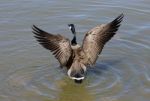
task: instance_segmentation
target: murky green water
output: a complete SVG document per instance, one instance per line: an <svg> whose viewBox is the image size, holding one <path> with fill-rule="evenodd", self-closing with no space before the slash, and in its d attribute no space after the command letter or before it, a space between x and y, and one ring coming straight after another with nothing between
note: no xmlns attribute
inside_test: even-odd
<svg viewBox="0 0 150 101"><path fill-rule="evenodd" d="M150 0L1 0L0 3L0 101L149 101L150 99L150 28ZM105 47L94 68L89 69L87 77L83 84L80 85L76 84L66 76L65 71L60 69L57 60L53 57L51 53L40 46L33 37L31 30L32 24L38 25L41 28L52 33L60 33L68 38L72 38L72 35L67 27L67 23L75 23L78 34L78 42L81 43L85 32L97 25L102 23L106 23L112 20L121 13L125 13L125 17L121 27L117 34Z"/></svg>

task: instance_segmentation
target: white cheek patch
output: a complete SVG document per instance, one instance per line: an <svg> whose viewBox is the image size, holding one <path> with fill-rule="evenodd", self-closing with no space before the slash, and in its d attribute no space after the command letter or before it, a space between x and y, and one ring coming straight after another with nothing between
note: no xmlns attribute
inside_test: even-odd
<svg viewBox="0 0 150 101"><path fill-rule="evenodd" d="M70 73L71 75L71 69L69 69L67 73L70 78L71 78Z"/></svg>
<svg viewBox="0 0 150 101"><path fill-rule="evenodd" d="M72 27L70 25L69 27L70 31Z"/></svg>
<svg viewBox="0 0 150 101"><path fill-rule="evenodd" d="M76 80L83 80L85 78L83 77L78 78L72 77L71 77L71 79Z"/></svg>

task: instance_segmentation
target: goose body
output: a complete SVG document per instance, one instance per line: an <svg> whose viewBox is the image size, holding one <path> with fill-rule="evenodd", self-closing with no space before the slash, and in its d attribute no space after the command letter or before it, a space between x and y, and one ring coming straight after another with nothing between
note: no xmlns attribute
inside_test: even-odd
<svg viewBox="0 0 150 101"><path fill-rule="evenodd" d="M76 41L76 33L75 28L73 24L70 24L68 25L71 31L74 36L71 42L69 39L62 36L58 34L56 35L46 32L42 30L34 25L33 26L32 28L36 38L39 43L45 48L51 51L56 58L59 62L61 66L62 67L66 67L68 71L67 72L68 76L72 79L75 80L76 83L81 83L85 76L87 68L95 64L95 63L105 44L107 42L114 36L119 28L121 22L124 16L123 14L120 14L118 17L111 22L107 24L102 24L95 27L87 32L84 37L82 46L78 45Z"/></svg>

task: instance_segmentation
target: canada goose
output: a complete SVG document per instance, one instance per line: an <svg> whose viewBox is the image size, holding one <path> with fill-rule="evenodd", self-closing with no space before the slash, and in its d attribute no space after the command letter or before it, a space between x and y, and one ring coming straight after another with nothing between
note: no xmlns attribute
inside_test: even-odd
<svg viewBox="0 0 150 101"><path fill-rule="evenodd" d="M106 42L108 42L116 33L119 28L119 27L124 16L123 14L120 14L118 17L111 22L107 24L102 24L95 27L86 33L84 38L82 46L78 45L76 41L76 33L75 28L73 24L70 24L68 25L74 36L71 42L70 41L69 39L62 36L58 34L56 35L46 32L40 29L34 25L33 26L32 28L35 35L35 37L40 44L45 48L51 51L56 58L59 62L61 66L62 67L66 67L68 76L72 79L77 83L81 83L84 78L86 73L87 67L94 65Z"/></svg>

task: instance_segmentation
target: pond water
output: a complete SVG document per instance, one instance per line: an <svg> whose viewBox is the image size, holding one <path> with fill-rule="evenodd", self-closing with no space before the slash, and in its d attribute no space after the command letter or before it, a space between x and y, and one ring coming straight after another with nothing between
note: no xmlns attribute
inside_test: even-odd
<svg viewBox="0 0 150 101"><path fill-rule="evenodd" d="M77 0L1 0L0 3L0 101L149 101L150 99L150 5L150 0ZM72 23L76 25L78 43L81 43L85 32L89 30L98 24L107 23L111 21L121 13L124 13L125 17L119 30L115 36L105 46L101 55L93 68L89 68L86 80L81 84L76 84L67 77L65 70L60 69L57 61L51 53L40 46L33 36L31 26L34 24L46 31L57 34L57 32L71 39L72 35L69 30L67 24Z"/></svg>

